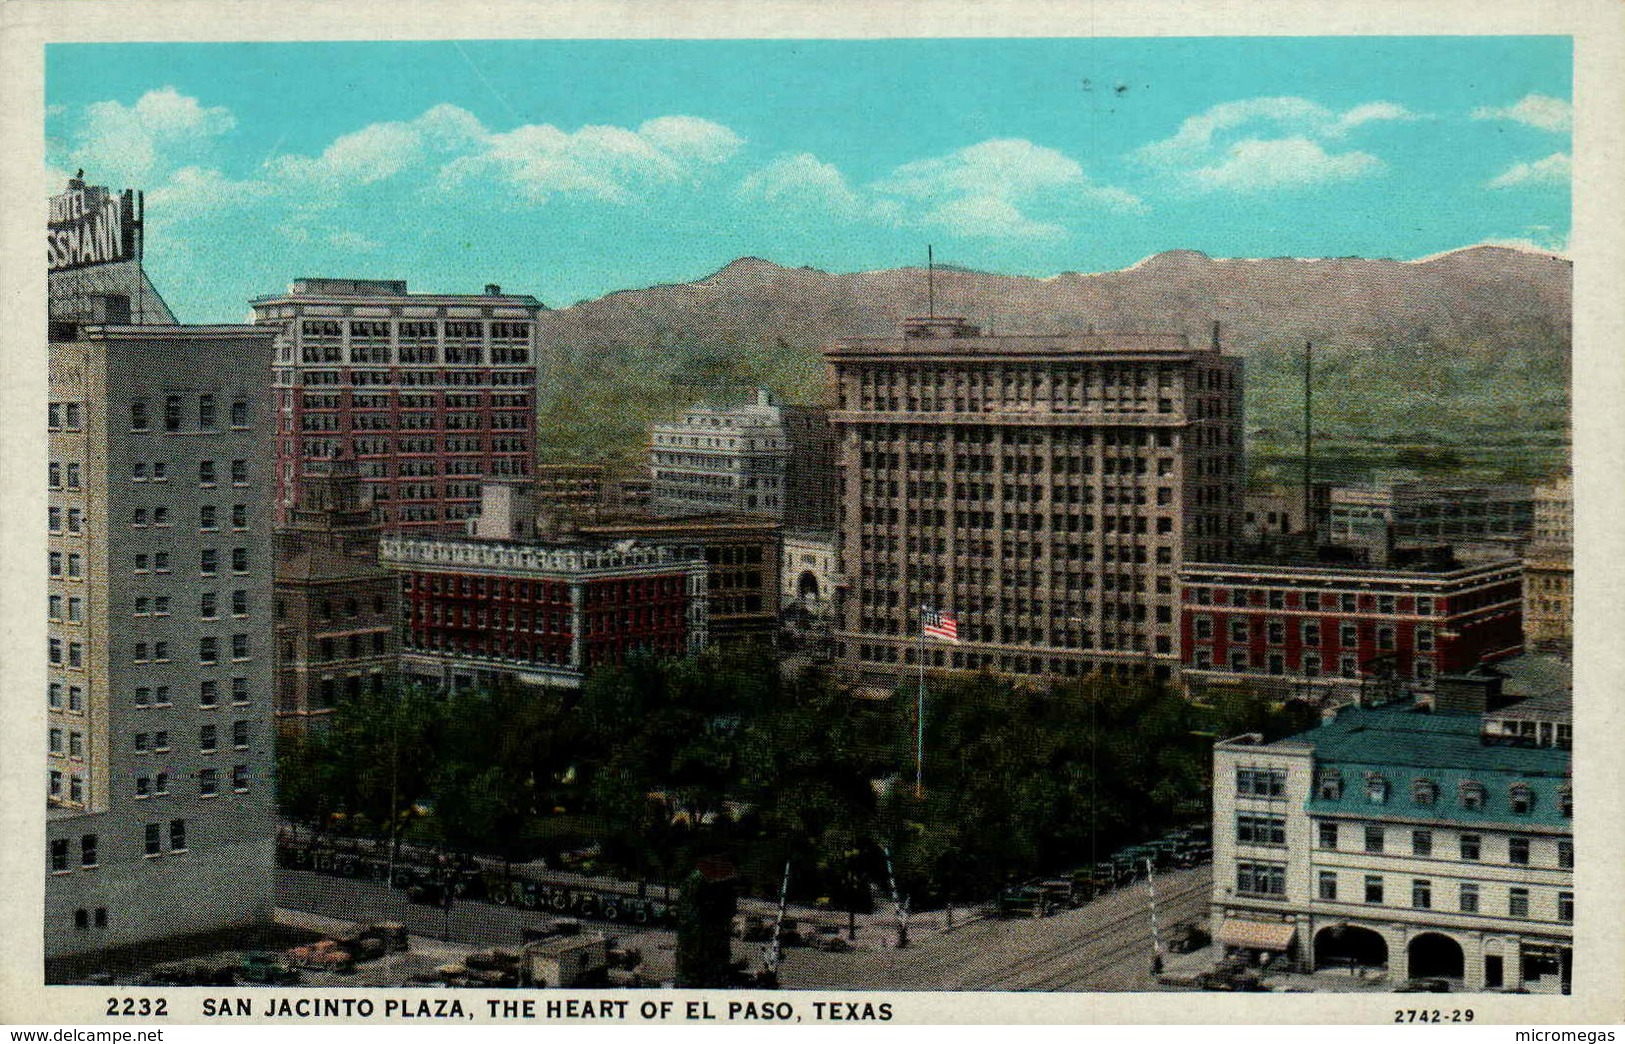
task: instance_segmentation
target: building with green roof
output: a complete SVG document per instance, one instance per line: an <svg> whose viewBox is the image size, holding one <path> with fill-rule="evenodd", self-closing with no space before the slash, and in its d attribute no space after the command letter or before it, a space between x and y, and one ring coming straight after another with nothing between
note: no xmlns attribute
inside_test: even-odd
<svg viewBox="0 0 1625 1044"><path fill-rule="evenodd" d="M1572 967L1573 882L1572 797L1567 698L1549 694L1491 709L1495 678L1464 677L1459 691L1432 702L1343 707L1314 729L1273 743L1251 733L1215 745L1213 937L1227 950L1303 971L1344 971L1352 978L1382 976L1395 985L1411 979L1445 979L1457 990L1565 990Z"/></svg>

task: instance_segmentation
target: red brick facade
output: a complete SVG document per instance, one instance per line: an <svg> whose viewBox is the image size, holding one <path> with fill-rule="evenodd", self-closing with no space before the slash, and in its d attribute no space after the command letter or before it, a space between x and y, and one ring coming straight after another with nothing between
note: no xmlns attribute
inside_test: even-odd
<svg viewBox="0 0 1625 1044"><path fill-rule="evenodd" d="M1433 573L1415 573L1374 569L1212 564L1189 565L1181 571L1181 662L1186 675L1272 678L1286 681L1335 684L1337 679L1354 681L1387 671L1418 688L1429 688L1433 678L1517 654L1522 648L1521 567L1510 561Z"/></svg>

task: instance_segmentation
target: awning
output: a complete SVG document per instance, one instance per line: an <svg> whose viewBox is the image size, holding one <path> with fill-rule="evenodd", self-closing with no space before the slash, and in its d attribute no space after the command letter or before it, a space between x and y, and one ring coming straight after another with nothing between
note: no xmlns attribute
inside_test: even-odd
<svg viewBox="0 0 1625 1044"><path fill-rule="evenodd" d="M1276 921L1259 921L1237 918L1222 921L1218 935L1218 942L1224 945L1251 949L1284 952L1288 949L1295 934L1295 924Z"/></svg>

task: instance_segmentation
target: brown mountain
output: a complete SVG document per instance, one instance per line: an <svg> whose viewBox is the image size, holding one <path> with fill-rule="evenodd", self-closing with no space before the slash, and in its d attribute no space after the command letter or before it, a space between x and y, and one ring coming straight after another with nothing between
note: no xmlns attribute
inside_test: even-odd
<svg viewBox="0 0 1625 1044"><path fill-rule="evenodd" d="M1490 442L1545 443L1561 437L1566 420L1573 263L1558 257L1498 247L1474 247L1415 262L1353 258L1214 259L1195 251L1165 251L1121 271L1036 278L940 268L935 277L937 314L960 315L997 332L1061 332L1079 330L1176 330L1205 343L1217 319L1226 349L1249 355L1249 425L1263 430L1260 452L1269 455L1271 433L1289 426L1297 408L1292 379L1304 341L1313 341L1332 381L1323 418L1327 434L1360 442L1456 445ZM902 318L927 311L927 277L920 267L839 275L744 257L702 280L618 292L549 313L544 321L553 374L553 402L544 404L544 435L567 455L631 455L646 421L720 392L763 383L798 401L818 401L824 388L819 346L836 337L890 333Z"/></svg>
<svg viewBox="0 0 1625 1044"><path fill-rule="evenodd" d="M1205 341L1213 319L1222 322L1227 346L1240 351L1312 340L1351 347L1382 347L1414 342L1421 330L1435 340L1467 343L1523 326L1567 334L1570 315L1572 263L1561 258L1496 247L1474 247L1419 262L1359 259L1214 259L1193 251L1166 251L1120 271L1035 278L950 269L936 272L936 310L1011 332L1049 332L1087 329L1180 330ZM614 293L549 315L550 338L563 349L714 344L815 347L833 337L889 333L903 317L927 312L927 278L919 267L837 275L809 268L787 268L756 258L743 258L698 281Z"/></svg>

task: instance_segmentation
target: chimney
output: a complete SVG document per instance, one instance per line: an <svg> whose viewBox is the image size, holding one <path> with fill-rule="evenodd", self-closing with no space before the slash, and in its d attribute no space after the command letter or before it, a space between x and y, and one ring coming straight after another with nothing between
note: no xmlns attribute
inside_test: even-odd
<svg viewBox="0 0 1625 1044"><path fill-rule="evenodd" d="M1496 671L1476 668L1465 673L1439 676L1435 679L1434 698L1435 711L1439 713L1482 714L1500 703L1503 675Z"/></svg>

